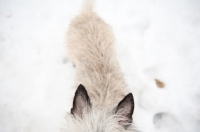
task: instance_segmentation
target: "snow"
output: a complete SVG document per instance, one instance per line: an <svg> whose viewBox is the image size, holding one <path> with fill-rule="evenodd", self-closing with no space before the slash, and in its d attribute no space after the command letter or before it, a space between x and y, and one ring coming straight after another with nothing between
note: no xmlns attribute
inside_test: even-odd
<svg viewBox="0 0 200 132"><path fill-rule="evenodd" d="M103 0L96 1L95 10L107 23L111 25L116 37L116 49L118 54L118 58L127 82L135 97L135 105L134 117L135 123L140 130L146 132L200 132L200 126L200 45L200 1L196 0L123 0L111 0L109 1ZM79 13L82 0L59 0L55 1L51 0L1 0L0 3L0 104L0 132L42 132L46 131L53 132L59 132L63 125L66 112L70 110L75 89L72 88L74 83L74 74L75 70L67 57L65 39L66 31L71 19ZM155 82L155 78L161 81L166 85L160 89Z"/></svg>

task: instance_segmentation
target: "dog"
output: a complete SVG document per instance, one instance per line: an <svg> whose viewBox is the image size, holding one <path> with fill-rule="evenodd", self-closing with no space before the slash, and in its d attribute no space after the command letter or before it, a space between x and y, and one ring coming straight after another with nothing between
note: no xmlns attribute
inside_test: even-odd
<svg viewBox="0 0 200 132"><path fill-rule="evenodd" d="M133 123L132 115L134 110L134 99L132 94L128 88L126 83L123 77L119 64L117 60L116 53L114 48L115 40L111 27L107 24L93 11L94 0L85 0L80 14L74 18L69 26L67 33L67 46L69 59L72 61L76 70L75 86L77 87L74 97L73 101L73 105L71 109L71 113L67 113L66 120L66 125L62 131L65 132L137 132L137 130Z"/></svg>

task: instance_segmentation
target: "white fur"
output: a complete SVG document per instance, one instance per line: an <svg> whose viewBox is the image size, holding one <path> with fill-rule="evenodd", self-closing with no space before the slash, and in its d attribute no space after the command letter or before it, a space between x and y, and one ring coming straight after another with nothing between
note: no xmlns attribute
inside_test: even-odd
<svg viewBox="0 0 200 132"><path fill-rule="evenodd" d="M127 129L126 130L118 124L117 119L117 115L108 116L106 109L105 109L100 112L95 110L94 110L88 113L84 114L85 115L83 118L77 117L72 116L74 115L69 114L68 113L66 117L67 121L67 124L63 130L62 132L138 132L133 125L131 126ZM97 114L98 113L100 114Z"/></svg>

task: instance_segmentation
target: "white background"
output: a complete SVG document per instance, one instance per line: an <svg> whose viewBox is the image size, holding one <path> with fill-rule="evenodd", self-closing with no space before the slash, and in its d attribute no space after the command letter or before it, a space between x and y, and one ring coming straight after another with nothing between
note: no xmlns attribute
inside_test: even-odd
<svg viewBox="0 0 200 132"><path fill-rule="evenodd" d="M119 61L124 73L126 80L134 95L136 104L134 115L134 121L138 128L144 132L200 132L200 0L108 0L100 0L96 2L94 10L113 28L116 38L116 47ZM72 65L67 56L65 37L70 20L74 18L80 11L82 0L0 0L0 132L59 132L64 124L64 119L66 112L70 110L75 89L72 88L74 83L74 74L75 70ZM165 88L158 88L155 82L155 78L165 83Z"/></svg>

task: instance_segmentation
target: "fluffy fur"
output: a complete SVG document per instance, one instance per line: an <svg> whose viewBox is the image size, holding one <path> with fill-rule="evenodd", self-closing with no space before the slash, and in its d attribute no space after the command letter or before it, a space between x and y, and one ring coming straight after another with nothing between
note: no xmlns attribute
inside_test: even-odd
<svg viewBox="0 0 200 132"><path fill-rule="evenodd" d="M69 114L68 113L66 117L67 121L67 124L63 130L63 132L138 132L134 126L133 125L133 124L126 129L125 129L121 126L118 124L117 119L118 118L117 115L108 115L106 109L103 109L101 112L94 110L89 113L85 114L86 115L82 118L78 117L74 117L73 115Z"/></svg>
<svg viewBox="0 0 200 132"><path fill-rule="evenodd" d="M91 107L89 107L89 110L83 110L83 116L79 116L73 113L73 114L68 113L66 118L67 122L66 127L62 130L65 132L130 132L137 132L134 128L132 122L127 125L129 127L123 127L119 122L122 118L127 121L126 117L116 114L116 108L119 103L130 91L128 90L117 60L115 51L114 46L115 41L111 27L102 20L93 10L93 1L86 1L83 5L81 13L73 19L70 25L67 33L67 37L68 55L70 59L74 65L76 69L76 73L75 86L77 87L81 84L83 84L86 90L91 102ZM82 107L87 104L82 101Z"/></svg>

